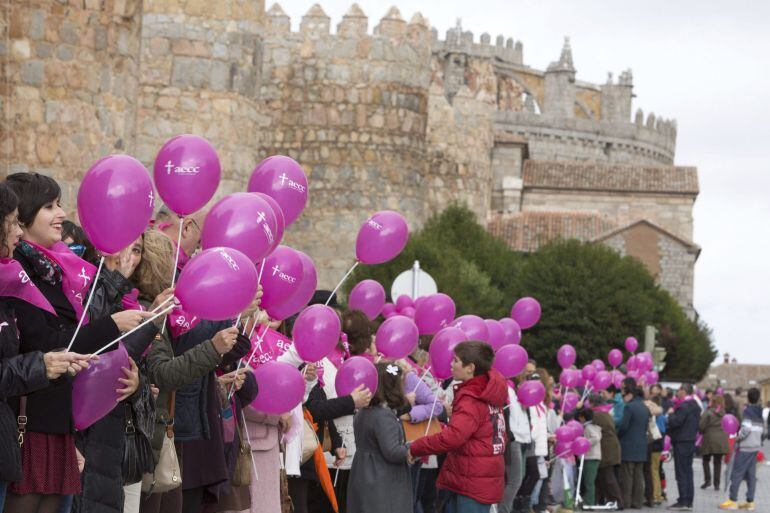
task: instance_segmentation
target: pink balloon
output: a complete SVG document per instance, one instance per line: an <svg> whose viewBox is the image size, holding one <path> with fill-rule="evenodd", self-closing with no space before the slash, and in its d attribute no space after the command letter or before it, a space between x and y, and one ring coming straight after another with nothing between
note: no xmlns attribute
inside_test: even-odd
<svg viewBox="0 0 770 513"><path fill-rule="evenodd" d="M529 297L525 297L516 301L511 311L510 317L517 322L522 329L527 329L536 325L540 318L541 314L541 308L539 303L536 299Z"/></svg>
<svg viewBox="0 0 770 513"><path fill-rule="evenodd" d="M566 392L564 395L563 405L562 408L565 413L569 413L574 410L578 403L580 399L579 395L573 392Z"/></svg>
<svg viewBox="0 0 770 513"><path fill-rule="evenodd" d="M257 192L250 193L253 194L261 198L269 204L273 211L276 218L276 229L275 240L270 250L271 253L281 242L286 226L284 214L279 204L270 196L266 194Z"/></svg>
<svg viewBox="0 0 770 513"><path fill-rule="evenodd" d="M468 340L477 340L487 342L489 338L489 332L486 323L480 317L473 315L464 315L454 320L450 325L461 329L466 335Z"/></svg>
<svg viewBox="0 0 770 513"><path fill-rule="evenodd" d="M261 278L261 282L263 289L263 294L260 305L262 309L270 310L277 307L288 300L299 288L300 279L303 274L303 267L302 260L292 248L280 244L275 250L266 257Z"/></svg>
<svg viewBox="0 0 770 513"><path fill-rule="evenodd" d="M259 392L251 405L255 410L274 415L279 415L290 411L303 401L305 389L305 382L299 370L288 363L275 361L269 361L257 367L253 372L258 386Z"/></svg>
<svg viewBox="0 0 770 513"><path fill-rule="evenodd" d="M571 442L565 442L557 441L554 448L554 452L556 457L567 458L571 456Z"/></svg>
<svg viewBox="0 0 770 513"><path fill-rule="evenodd" d="M154 164L154 179L159 195L170 209L182 217L197 212L213 197L221 179L221 168L218 156L212 145L203 138L193 135L179 135L167 141L157 154Z"/></svg>
<svg viewBox="0 0 770 513"><path fill-rule="evenodd" d="M496 351L505 345L505 334L502 326L499 321L491 319L483 320L487 326L488 332L488 344Z"/></svg>
<svg viewBox="0 0 770 513"><path fill-rule="evenodd" d="M605 365L603 361L599 359L596 359L592 361L593 368L594 367L597 372L605 370Z"/></svg>
<svg viewBox="0 0 770 513"><path fill-rule="evenodd" d="M373 395L376 391L378 386L378 377L377 370L373 363L364 357L358 356L354 356L343 362L337 371L335 382L335 389L338 397L350 395L362 383Z"/></svg>
<svg viewBox="0 0 770 513"><path fill-rule="evenodd" d="M108 414L117 406L120 395L114 390L125 387L117 379L126 377L121 368L131 369L129 357L123 343L119 343L117 349L100 355L99 360L90 362L89 368L78 373L72 382L72 415L76 429L84 430Z"/></svg>
<svg viewBox="0 0 770 513"><path fill-rule="evenodd" d="M411 307L405 307L405 308L401 310L400 315L410 318L410 319L414 320L416 313L415 308Z"/></svg>
<svg viewBox="0 0 770 513"><path fill-rule="evenodd" d="M385 303L382 310L382 315L384 318L388 318L391 316L396 315L398 314L396 306L392 303Z"/></svg>
<svg viewBox="0 0 770 513"><path fill-rule="evenodd" d="M671 450L671 440L669 435L665 435L664 440L664 444L663 446L665 451L667 452Z"/></svg>
<svg viewBox="0 0 770 513"><path fill-rule="evenodd" d="M633 371L637 369L638 367L638 360L636 356L633 356L629 357L626 363L626 369L629 371Z"/></svg>
<svg viewBox="0 0 770 513"><path fill-rule="evenodd" d="M372 215L361 225L356 242L356 257L362 263L370 265L383 263L393 259L404 249L409 235L408 226L405 220L399 213L392 211L381 211Z"/></svg>
<svg viewBox="0 0 770 513"><path fill-rule="evenodd" d="M317 272L314 263L310 257L304 253L295 249L294 252L299 258L302 264L302 275L297 289L289 299L282 303L274 307L265 309L271 319L279 320L283 320L291 316L305 308L313 296L317 286Z"/></svg>
<svg viewBox="0 0 770 513"><path fill-rule="evenodd" d="M417 327L411 319L402 315L397 315L385 320L380 326L377 331L375 339L377 350L387 358L394 359L399 359L404 358L413 352L417 346L419 335Z"/></svg>
<svg viewBox="0 0 770 513"><path fill-rule="evenodd" d="M616 370L612 370L612 383L615 387L615 388L619 389L622 387L622 383L625 378L625 377L622 372Z"/></svg>
<svg viewBox="0 0 770 513"><path fill-rule="evenodd" d="M565 443L568 443L575 439L577 435L576 434L573 429L565 425L562 425L556 429L555 434L557 441Z"/></svg>
<svg viewBox="0 0 770 513"><path fill-rule="evenodd" d="M567 344L563 344L559 349L557 353L557 360L560 366L564 369L571 367L575 363L576 357L576 352L573 346Z"/></svg>
<svg viewBox="0 0 770 513"><path fill-rule="evenodd" d="M467 335L461 330L455 327L448 327L439 331L432 340L429 350L431 371L434 377L442 380L447 379L452 376L451 365L454 355L454 349L456 345L468 339Z"/></svg>
<svg viewBox="0 0 770 513"><path fill-rule="evenodd" d="M578 421L573 419L564 424L575 432L575 438L583 435L584 431L584 428L582 424Z"/></svg>
<svg viewBox="0 0 770 513"><path fill-rule="evenodd" d="M612 383L612 375L607 371L599 371L596 375L593 380L593 388L597 390L604 390L608 388Z"/></svg>
<svg viewBox="0 0 770 513"><path fill-rule="evenodd" d="M416 306L415 321L421 334L434 334L450 324L454 318L456 313L455 303L450 296L442 293L438 293L427 297ZM418 301L424 298L420 297Z"/></svg>
<svg viewBox="0 0 770 513"><path fill-rule="evenodd" d="M330 307L316 303L304 309L295 320L293 331L294 346L299 356L306 362L316 362L322 359L332 351L339 340L341 329L341 323L338 314Z"/></svg>
<svg viewBox="0 0 770 513"><path fill-rule="evenodd" d="M620 366L623 361L623 356L622 352L618 349L612 349L608 355L608 361L612 367L616 367Z"/></svg>
<svg viewBox="0 0 770 513"><path fill-rule="evenodd" d="M659 380L659 376L657 372L655 371L649 371L645 373L644 377L645 381L648 385L652 385L657 384Z"/></svg>
<svg viewBox="0 0 770 513"><path fill-rule="evenodd" d="M734 415L730 414L727 414L722 417L721 424L723 430L729 435L735 435L738 431L740 427L740 423Z"/></svg>
<svg viewBox="0 0 770 513"><path fill-rule="evenodd" d="M493 365L504 377L511 378L519 375L524 369L528 361L528 355L526 350L522 347L518 345L508 345L500 348L496 353Z"/></svg>
<svg viewBox="0 0 770 513"><path fill-rule="evenodd" d="M280 206L284 216L285 226L291 225L299 216L305 207L308 197L308 182L304 171L298 163L289 157L281 155L276 155L267 158L260 162L254 170L249 180L247 188L248 192L260 192L272 197Z"/></svg>
<svg viewBox="0 0 770 513"><path fill-rule="evenodd" d="M363 311L369 320L374 320L382 311L385 304L385 299L386 295L383 286L375 280L368 279L360 282L354 286L349 295L349 308Z"/></svg>
<svg viewBox="0 0 770 513"><path fill-rule="evenodd" d="M585 380L590 381L595 377L597 372L595 367L591 364L588 364L583 367L581 372L582 376Z"/></svg>
<svg viewBox="0 0 770 513"><path fill-rule="evenodd" d="M559 382L562 386L567 387L573 387L577 386L578 377L579 371L567 368L562 370L559 378Z"/></svg>
<svg viewBox="0 0 770 513"><path fill-rule="evenodd" d="M653 366L653 360L652 355L648 352L642 352L637 355L637 368L642 371L647 371L652 370Z"/></svg>
<svg viewBox="0 0 770 513"><path fill-rule="evenodd" d="M632 337L628 337L625 341L625 347L628 352L633 353L638 349L638 342L636 338Z"/></svg>
<svg viewBox="0 0 770 513"><path fill-rule="evenodd" d="M407 295L400 295L397 299L395 304L398 311L401 312L405 308L410 307L414 307L414 303L411 297Z"/></svg>
<svg viewBox="0 0 770 513"><path fill-rule="evenodd" d="M235 193L224 197L215 204L206 216L202 231L201 242L203 249L214 247L229 247L242 252L255 263L266 257L272 250L276 243L277 228L278 222L275 214L269 204L263 199L252 193Z"/></svg>
<svg viewBox="0 0 770 513"><path fill-rule="evenodd" d="M414 306L415 310L417 309L419 305L423 303L429 296L425 295L419 297L414 300Z"/></svg>
<svg viewBox="0 0 770 513"><path fill-rule="evenodd" d="M519 344L522 336L521 328L516 321L511 318L507 317L499 320L503 328L505 336L505 345L510 344Z"/></svg>
<svg viewBox="0 0 770 513"><path fill-rule="evenodd" d="M249 258L239 251L229 248L210 248L193 257L185 266L176 284L175 293L185 311L202 319L211 320L222 320L233 319L250 305L256 295L258 284L257 270Z"/></svg>
<svg viewBox="0 0 770 513"><path fill-rule="evenodd" d="M538 380L530 380L522 382L518 387L517 394L520 403L525 406L531 407L541 403L545 397L545 386Z"/></svg>
<svg viewBox="0 0 770 513"><path fill-rule="evenodd" d="M78 214L83 228L89 239L97 249L106 254L114 254L131 245L144 231L153 215L154 199L152 184L146 169L138 160L126 155L113 155L98 160L86 173L80 184L77 199Z"/></svg>
<svg viewBox="0 0 770 513"><path fill-rule="evenodd" d="M572 441L571 449L572 453L577 456L581 456L587 453L591 449L591 444L589 440L583 437L579 437Z"/></svg>

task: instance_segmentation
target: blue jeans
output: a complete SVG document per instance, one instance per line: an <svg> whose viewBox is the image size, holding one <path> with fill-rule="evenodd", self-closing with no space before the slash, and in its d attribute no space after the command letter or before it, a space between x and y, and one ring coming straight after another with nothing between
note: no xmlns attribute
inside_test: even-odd
<svg viewBox="0 0 770 513"><path fill-rule="evenodd" d="M59 509L58 513L70 513L73 504L74 496L72 495L63 496L62 502Z"/></svg>
<svg viewBox="0 0 770 513"><path fill-rule="evenodd" d="M739 451L735 453L729 493L731 501L738 501L738 494L740 486L744 479L747 483L747 502L753 502L754 500L756 485L756 470L757 456L758 452L741 452Z"/></svg>
<svg viewBox="0 0 770 513"><path fill-rule="evenodd" d="M8 482L2 481L0 481L0 513L3 511Z"/></svg>
<svg viewBox="0 0 770 513"><path fill-rule="evenodd" d="M482 504L475 500L469 497L451 492L446 503L444 511L446 513L489 513L491 505Z"/></svg>

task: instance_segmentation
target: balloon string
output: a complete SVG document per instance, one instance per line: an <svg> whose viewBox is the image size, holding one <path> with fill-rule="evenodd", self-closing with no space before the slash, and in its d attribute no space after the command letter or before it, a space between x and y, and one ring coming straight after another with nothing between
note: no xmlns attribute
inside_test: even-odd
<svg viewBox="0 0 770 513"><path fill-rule="evenodd" d="M266 329L259 337L256 342L256 346L253 350L246 362L248 364L252 360L256 352L259 348L261 351L261 343L263 338L267 331ZM234 393L235 379L231 385L230 390L228 394L228 402L232 397ZM236 375L242 366L243 362L243 358L240 358L237 367L235 371Z"/></svg>
<svg viewBox="0 0 770 513"><path fill-rule="evenodd" d="M241 320L242 314L243 313L239 313L234 324L234 327L237 327Z"/></svg>
<svg viewBox="0 0 770 513"><path fill-rule="evenodd" d="M70 351L79 332L82 326L82 324L90 306L93 296L103 265L105 259L103 255L100 260L98 268L91 287L87 301L79 320L78 324L70 342L67 348L67 351Z"/></svg>
<svg viewBox="0 0 770 513"><path fill-rule="evenodd" d="M325 304L327 306L335 295L335 294L341 286L353 272L360 262L356 260L352 267L351 267L343 277L341 281L338 283L329 296Z"/></svg>
<svg viewBox="0 0 770 513"><path fill-rule="evenodd" d="M242 408L241 412L242 420L243 420L244 430L249 448L249 452L253 470L255 475L255 478L258 482L259 476L256 465L251 448L251 442L249 433L246 421L244 410Z"/></svg>
<svg viewBox="0 0 770 513"><path fill-rule="evenodd" d="M170 312L174 307L174 305L171 305L164 310L157 313L129 331L114 340L94 353L92 353L97 355L101 353L113 345L144 326L149 323L153 321L157 318Z"/></svg>
<svg viewBox="0 0 770 513"><path fill-rule="evenodd" d="M185 218L181 216L177 240L175 256L174 265L172 269L171 284L174 285L178 264L180 255L181 247L181 241L182 233L184 225ZM165 333L166 322L164 322L161 328L161 334Z"/></svg>
<svg viewBox="0 0 770 513"><path fill-rule="evenodd" d="M424 380L424 376L430 374L430 370L426 368L422 374L417 373L417 376L419 380L417 384L413 390L412 389L412 393L416 392L420 385L424 383L428 388L432 390L429 384Z"/></svg>
<svg viewBox="0 0 770 513"><path fill-rule="evenodd" d="M432 407L430 413L428 424L426 428L425 435L423 436L427 436L430 429L431 424L435 409L436 403L438 398L438 394L434 394L434 399Z"/></svg>
<svg viewBox="0 0 770 513"><path fill-rule="evenodd" d="M340 468L341 467L337 466L333 486L333 488L336 488L339 475ZM345 443L343 439L341 448L346 448Z"/></svg>

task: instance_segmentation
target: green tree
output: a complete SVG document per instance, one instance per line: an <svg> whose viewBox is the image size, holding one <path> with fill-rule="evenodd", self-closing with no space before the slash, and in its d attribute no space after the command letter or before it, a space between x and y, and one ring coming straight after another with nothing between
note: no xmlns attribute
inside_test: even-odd
<svg viewBox="0 0 770 513"><path fill-rule="evenodd" d="M456 301L458 315L474 314L487 318L499 318L509 315L512 305L518 297L531 296L538 299L543 311L541 322L525 333L522 344L539 364L557 371L556 352L562 344L569 343L576 347L580 366L596 358L604 359L611 348L622 347L623 340L630 335L643 340L645 325L653 325L659 329L659 341L668 351L663 376L672 379L697 379L704 375L716 355L708 328L689 320L682 309L668 293L659 287L642 263L631 257L623 257L607 246L587 244L574 240L553 242L530 254L513 253L503 242L489 234L468 209L454 204L429 220L421 231L413 233L404 251L394 260L383 265L359 267L347 286L347 291L361 279L372 278L388 287L399 273L411 267L414 260L420 260L421 266L436 279L439 290L448 294Z"/></svg>

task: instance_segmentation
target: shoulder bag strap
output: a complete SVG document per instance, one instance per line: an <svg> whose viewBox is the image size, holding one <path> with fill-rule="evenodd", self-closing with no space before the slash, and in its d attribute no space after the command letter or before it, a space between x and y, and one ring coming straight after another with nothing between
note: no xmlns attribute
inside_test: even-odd
<svg viewBox="0 0 770 513"><path fill-rule="evenodd" d="M170 393L169 402L169 419L166 425L166 433L168 438L174 438L174 427L175 405L175 396L176 392L174 391Z"/></svg>
<svg viewBox="0 0 770 513"><path fill-rule="evenodd" d="M19 415L17 419L18 427L18 443L20 447L23 445L24 440L24 436L26 432L26 427L28 420L26 414L27 396L21 396L20 398Z"/></svg>

